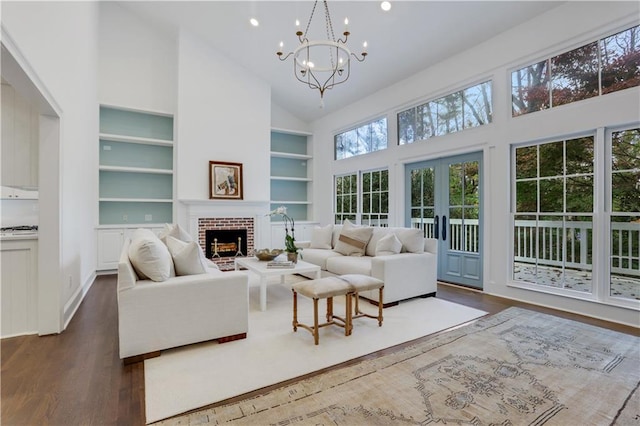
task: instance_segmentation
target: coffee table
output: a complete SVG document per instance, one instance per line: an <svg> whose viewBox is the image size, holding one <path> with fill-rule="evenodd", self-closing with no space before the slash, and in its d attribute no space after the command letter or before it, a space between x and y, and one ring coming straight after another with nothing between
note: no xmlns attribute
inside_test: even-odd
<svg viewBox="0 0 640 426"><path fill-rule="evenodd" d="M235 269L238 270L243 267L259 275L260 279L260 307L261 311L265 311L267 306L267 295L266 293L267 279L272 276L281 276L280 282L284 284L285 280L285 276L294 274L311 273L315 273L315 279L321 279L321 270L319 266L299 260L293 268L267 268L267 261L261 261L254 257L235 258Z"/></svg>

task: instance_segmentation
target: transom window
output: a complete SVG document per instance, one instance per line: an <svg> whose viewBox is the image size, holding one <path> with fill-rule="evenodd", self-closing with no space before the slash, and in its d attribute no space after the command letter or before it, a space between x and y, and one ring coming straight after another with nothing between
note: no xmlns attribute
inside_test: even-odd
<svg viewBox="0 0 640 426"><path fill-rule="evenodd" d="M512 116L517 116L554 107L640 85L640 25L632 28L520 69L512 73Z"/></svg>
<svg viewBox="0 0 640 426"><path fill-rule="evenodd" d="M490 123L492 118L491 80L447 95L401 112L397 115L399 144L408 144L427 139Z"/></svg>
<svg viewBox="0 0 640 426"><path fill-rule="evenodd" d="M335 136L335 159L339 160L351 157L373 152L387 148L387 119L384 117L339 134Z"/></svg>

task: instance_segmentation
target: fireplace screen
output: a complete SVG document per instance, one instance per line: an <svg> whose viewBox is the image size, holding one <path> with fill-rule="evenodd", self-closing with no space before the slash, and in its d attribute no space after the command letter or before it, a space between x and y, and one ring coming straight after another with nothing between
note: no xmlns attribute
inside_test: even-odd
<svg viewBox="0 0 640 426"><path fill-rule="evenodd" d="M247 250L247 230L245 229L219 230L215 229L205 231L205 256L209 259L228 257L246 256Z"/></svg>

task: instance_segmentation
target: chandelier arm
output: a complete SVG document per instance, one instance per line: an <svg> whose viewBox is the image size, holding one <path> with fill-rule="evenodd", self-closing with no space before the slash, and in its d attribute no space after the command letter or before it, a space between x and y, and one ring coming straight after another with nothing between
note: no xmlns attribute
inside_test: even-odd
<svg viewBox="0 0 640 426"><path fill-rule="evenodd" d="M357 60L360 62L364 62L365 58L366 60L367 53L365 52L361 53L362 59L359 58L357 54L351 52L350 54Z"/></svg>
<svg viewBox="0 0 640 426"><path fill-rule="evenodd" d="M290 56L294 54L294 52L289 52L287 55L283 57L283 52L276 52L276 53L281 61L283 61L287 60Z"/></svg>

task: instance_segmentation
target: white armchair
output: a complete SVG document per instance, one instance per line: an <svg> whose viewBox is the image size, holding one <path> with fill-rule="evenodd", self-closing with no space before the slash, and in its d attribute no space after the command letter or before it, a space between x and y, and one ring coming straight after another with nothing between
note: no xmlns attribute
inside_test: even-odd
<svg viewBox="0 0 640 426"><path fill-rule="evenodd" d="M135 271L128 254L131 240L127 239L123 247L118 267L118 306L120 357L126 363L135 362L158 355L164 349L215 339L222 342L244 338L248 330L248 276L243 272L222 272L216 269L210 269L207 273L181 276L172 276L165 281L157 282L148 279L140 280Z"/></svg>

